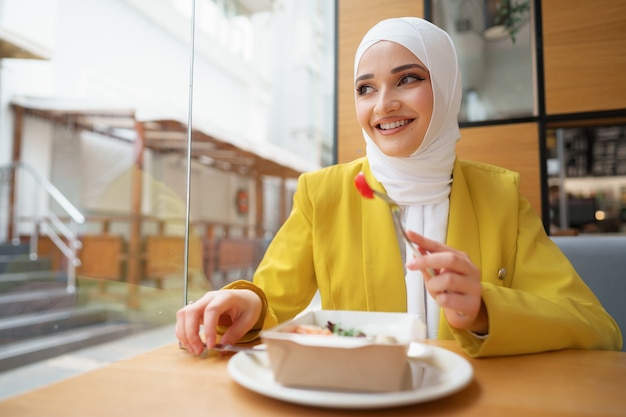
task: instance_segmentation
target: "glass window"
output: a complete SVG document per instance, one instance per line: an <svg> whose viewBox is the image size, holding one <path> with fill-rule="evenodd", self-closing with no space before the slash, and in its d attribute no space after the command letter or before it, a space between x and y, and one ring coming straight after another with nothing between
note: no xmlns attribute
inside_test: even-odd
<svg viewBox="0 0 626 417"><path fill-rule="evenodd" d="M535 77L533 55L532 17L530 0L432 0L433 22L448 32L456 46L463 82L463 100L459 118L460 122L476 122L490 120L522 118L537 115L535 100Z"/></svg>
<svg viewBox="0 0 626 417"><path fill-rule="evenodd" d="M93 0L0 0L0 321L0 348L9 346L20 355L0 359L0 379L7 378L11 384L1 382L0 398L118 358L117 351L129 352L174 342L175 311L186 302L236 279L250 279L268 243L289 212L298 174L332 163L334 126L334 3L323 0L305 0L294 2L231 0ZM84 351L119 339L123 349L105 348L86 360ZM40 372L24 369L35 361Z"/></svg>

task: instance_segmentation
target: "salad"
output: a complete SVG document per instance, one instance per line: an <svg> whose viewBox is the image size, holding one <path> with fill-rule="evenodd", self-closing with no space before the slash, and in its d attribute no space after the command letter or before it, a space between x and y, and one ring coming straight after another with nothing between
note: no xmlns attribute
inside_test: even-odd
<svg viewBox="0 0 626 417"><path fill-rule="evenodd" d="M309 324L300 324L292 328L290 332L294 333L308 335L339 336L365 338L371 339L372 343L393 344L399 343L394 336L382 336L384 335L369 336L364 332L358 329L352 328L344 328L339 324L327 321L326 325L322 326Z"/></svg>

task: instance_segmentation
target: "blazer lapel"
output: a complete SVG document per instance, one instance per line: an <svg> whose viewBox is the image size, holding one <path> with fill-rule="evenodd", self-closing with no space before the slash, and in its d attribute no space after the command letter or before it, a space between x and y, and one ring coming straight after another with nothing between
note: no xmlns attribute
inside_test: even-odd
<svg viewBox="0 0 626 417"><path fill-rule="evenodd" d="M386 203L375 197L374 199L362 199L361 207L362 219L362 241L364 273L364 283L367 289L367 302L369 310L388 311L406 311L406 290L404 282L404 267L402 263L398 242L393 225L390 209ZM373 177L367 159L362 166L367 181L373 189L384 192L382 185Z"/></svg>

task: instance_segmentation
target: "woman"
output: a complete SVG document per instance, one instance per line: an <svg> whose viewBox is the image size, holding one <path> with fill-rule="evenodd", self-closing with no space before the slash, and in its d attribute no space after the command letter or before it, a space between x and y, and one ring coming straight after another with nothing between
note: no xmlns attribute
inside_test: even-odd
<svg viewBox="0 0 626 417"><path fill-rule="evenodd" d="M485 356L519 354L567 348L621 349L622 340L619 328L544 231L542 223L518 189L519 174L493 166L456 160L455 145L460 136L457 119L461 98L461 79L454 46L445 31L420 18L401 18L382 21L366 34L355 55L355 99L357 116L366 144L366 157L300 176L291 214L273 240L251 283L240 280L207 295L177 313L176 334L182 345L197 355L204 347L198 333L202 323L208 348L216 343L216 333L223 333L222 342L231 343L255 338L261 330L290 319L306 307L318 289L323 308L374 311L406 311L419 315L427 325L429 338L455 339L470 356ZM364 199L354 186L354 177L363 171L369 184L396 200L403 209L405 225L413 242L428 253L424 257L405 257L410 252L396 235L388 206L379 199ZM438 272L433 278L424 272L430 268Z"/></svg>

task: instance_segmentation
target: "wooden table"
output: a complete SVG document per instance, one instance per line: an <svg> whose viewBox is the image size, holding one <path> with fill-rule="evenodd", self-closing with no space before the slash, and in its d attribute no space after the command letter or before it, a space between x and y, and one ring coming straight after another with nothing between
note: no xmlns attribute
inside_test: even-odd
<svg viewBox="0 0 626 417"><path fill-rule="evenodd" d="M226 367L229 357L196 358L190 355L174 344L29 392L5 400L0 403L0 416L12 417L131 416L229 416L273 417L288 416L474 416L523 417L560 416L626 416L626 353L622 352L569 350L511 357L479 359L468 359L474 368L474 379L466 388L448 397L430 402L395 408L375 410L342 410L308 407L283 402L257 394L240 386L230 378ZM454 342L437 341L431 343L455 352L461 352Z"/></svg>

